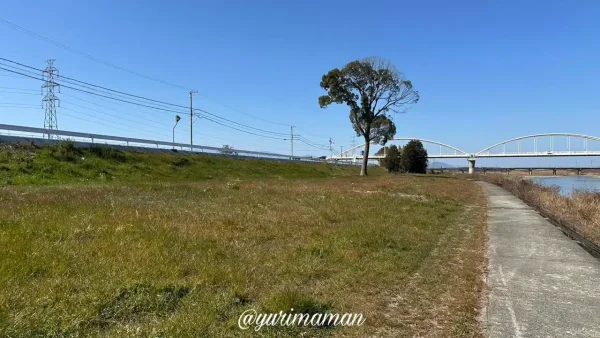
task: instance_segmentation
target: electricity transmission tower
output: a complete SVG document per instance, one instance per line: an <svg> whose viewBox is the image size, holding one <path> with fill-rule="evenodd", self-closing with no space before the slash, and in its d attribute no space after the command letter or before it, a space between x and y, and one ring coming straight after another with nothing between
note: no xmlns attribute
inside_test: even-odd
<svg viewBox="0 0 600 338"><path fill-rule="evenodd" d="M44 128L48 131L48 139L53 138L52 130L57 130L57 106L60 106L59 98L55 94L55 88L57 88L60 93L60 86L54 81L58 76L58 69L53 66L55 59L50 59L46 61L48 66L42 71L42 75L45 82L42 86L42 94L45 94L42 100L43 107L45 110Z"/></svg>

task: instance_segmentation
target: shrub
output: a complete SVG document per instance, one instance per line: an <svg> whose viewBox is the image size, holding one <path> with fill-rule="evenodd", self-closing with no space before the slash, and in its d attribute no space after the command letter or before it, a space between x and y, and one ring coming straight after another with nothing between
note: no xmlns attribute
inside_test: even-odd
<svg viewBox="0 0 600 338"><path fill-rule="evenodd" d="M124 152L120 150L104 146L97 146L89 148L89 152L100 158L110 160L114 160L120 162L127 162L127 157Z"/></svg>
<svg viewBox="0 0 600 338"><path fill-rule="evenodd" d="M70 141L61 141L52 148L52 156L56 159L62 161L71 162L75 162L79 158L81 158L82 153L80 149L75 148L74 142Z"/></svg>

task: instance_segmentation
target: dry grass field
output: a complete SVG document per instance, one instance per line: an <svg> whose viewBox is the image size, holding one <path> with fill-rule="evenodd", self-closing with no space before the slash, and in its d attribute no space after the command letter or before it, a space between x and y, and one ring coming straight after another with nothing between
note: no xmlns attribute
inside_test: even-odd
<svg viewBox="0 0 600 338"><path fill-rule="evenodd" d="M282 337L449 336L476 337L482 334L477 320L485 262L485 199L478 185L463 179L439 176L381 175L377 177L343 177L287 179L246 177L239 171L239 179L181 181L148 180L144 182L76 184L2 186L0 192L0 337L241 337L245 336ZM238 315L250 308L265 312L289 311L304 312L361 312L367 320L363 326L339 328L264 328L259 332L237 328Z"/></svg>

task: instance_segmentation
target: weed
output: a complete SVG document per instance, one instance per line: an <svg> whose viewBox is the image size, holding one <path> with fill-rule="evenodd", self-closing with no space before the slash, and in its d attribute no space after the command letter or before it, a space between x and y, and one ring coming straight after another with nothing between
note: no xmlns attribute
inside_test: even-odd
<svg viewBox="0 0 600 338"><path fill-rule="evenodd" d="M94 147L90 147L87 151L92 154L100 158L109 160L113 160L119 162L127 162L127 157L124 151L112 148L103 146L96 146Z"/></svg>
<svg viewBox="0 0 600 338"><path fill-rule="evenodd" d="M181 167L189 165L191 163L188 158L183 157L181 158L176 159L178 160L173 161L173 165L177 167Z"/></svg>
<svg viewBox="0 0 600 338"><path fill-rule="evenodd" d="M234 181L230 182L227 182L226 186L228 190L229 189L234 190L239 190L240 188L240 182L238 181Z"/></svg>
<svg viewBox="0 0 600 338"><path fill-rule="evenodd" d="M103 327L114 324L131 322L143 319L149 316L154 316L163 317L175 311L179 305L182 298L189 294L191 289L188 287L178 287L170 286L159 288L146 284L139 284L128 288L121 289L114 298L100 307L98 317L99 324Z"/></svg>
<svg viewBox="0 0 600 338"><path fill-rule="evenodd" d="M70 141L61 141L54 147L50 148L52 153L53 157L60 161L73 162L81 158L82 152L80 149L75 148L74 142Z"/></svg>

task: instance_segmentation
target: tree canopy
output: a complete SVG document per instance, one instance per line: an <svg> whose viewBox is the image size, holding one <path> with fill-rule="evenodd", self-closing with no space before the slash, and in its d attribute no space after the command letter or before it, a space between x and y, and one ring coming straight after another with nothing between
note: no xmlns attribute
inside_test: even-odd
<svg viewBox="0 0 600 338"><path fill-rule="evenodd" d="M382 162L383 166L390 172L396 172L400 171L401 167L401 149L395 145L391 145L386 151L385 157Z"/></svg>
<svg viewBox="0 0 600 338"><path fill-rule="evenodd" d="M402 155L400 161L402 169L407 172L414 173L425 173L428 165L428 155L426 150L421 142L417 140L410 140L402 150Z"/></svg>
<svg viewBox="0 0 600 338"><path fill-rule="evenodd" d="M388 61L375 57L370 57L365 59L350 62L342 69L336 68L323 75L320 85L328 93L318 98L320 107L324 108L334 103L339 104L345 104L350 108L349 116L353 127L358 136L363 136L365 140L365 148L361 170L361 175L367 175L367 168L370 142L384 144L396 134L396 127L389 113L404 113L406 105L417 103L420 95L415 91L411 82Z"/></svg>

